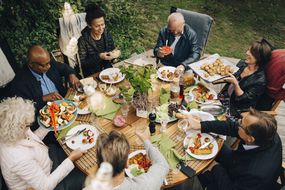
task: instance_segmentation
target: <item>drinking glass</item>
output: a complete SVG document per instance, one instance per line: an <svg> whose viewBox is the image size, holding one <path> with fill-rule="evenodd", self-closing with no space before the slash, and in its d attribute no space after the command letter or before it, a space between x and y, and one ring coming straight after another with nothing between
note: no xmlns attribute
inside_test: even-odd
<svg viewBox="0 0 285 190"><path fill-rule="evenodd" d="M166 119L162 119L161 122L161 126L160 131L161 133L165 133L167 129L168 120Z"/></svg>
<svg viewBox="0 0 285 190"><path fill-rule="evenodd" d="M177 135L176 138L178 142L179 140L179 142L183 140L184 135L185 131L188 127L189 123L187 119L181 119L183 120L179 120L177 125L178 129Z"/></svg>
<svg viewBox="0 0 285 190"><path fill-rule="evenodd" d="M127 118L129 110L129 104L125 102L125 103L122 104L121 108L121 112L124 118Z"/></svg>

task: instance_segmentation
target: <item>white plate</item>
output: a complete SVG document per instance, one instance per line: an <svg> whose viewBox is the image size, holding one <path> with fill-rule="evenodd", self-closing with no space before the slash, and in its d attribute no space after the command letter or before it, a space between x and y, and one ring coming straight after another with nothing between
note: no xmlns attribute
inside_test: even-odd
<svg viewBox="0 0 285 190"><path fill-rule="evenodd" d="M174 79L169 79L166 77L167 78L162 77L161 72L165 70L169 70L167 71L172 72L174 73L176 68L171 66L162 66L164 67L160 67L157 71L157 74L158 78L164 81L168 82L172 82L173 80Z"/></svg>
<svg viewBox="0 0 285 190"><path fill-rule="evenodd" d="M120 82L124 80L125 77L126 76L121 73L119 68L109 68L107 69L106 69L100 72L99 77L102 82L109 84L115 84ZM118 73L119 75L119 76L118 80L114 81L112 77L112 73L113 75L114 73ZM106 80L102 79L102 75L108 75L110 79L111 80Z"/></svg>
<svg viewBox="0 0 285 190"><path fill-rule="evenodd" d="M78 130L82 130L82 129L86 128L86 130L91 130L94 134L93 139L94 137L94 142L85 144L82 143L82 139L85 137L82 132L80 135L79 135L71 139L66 142L66 145L73 150L78 149L76 148L81 148L83 150L87 150L95 146L96 145L96 141L99 134L99 131L93 126L86 124L82 124L74 127L69 130L66 135L70 135L75 134Z"/></svg>
<svg viewBox="0 0 285 190"><path fill-rule="evenodd" d="M80 115L84 115L92 113L89 111L89 106L88 105L82 109L81 110L78 106L79 102L74 102L74 103L77 107L77 113Z"/></svg>
<svg viewBox="0 0 285 190"><path fill-rule="evenodd" d="M219 54L214 54L210 56L197 62L195 62L189 65L192 70L196 73L203 79L206 81L211 83L212 82L223 78L226 76L222 76L217 74L213 75L214 76L205 77L206 71L200 69L201 66L206 63L208 64L213 63L219 58L224 64L225 65L229 65L230 67L234 69L234 71L233 73L237 72L239 69L238 67L233 64L233 63L226 59L222 58L221 58Z"/></svg>
<svg viewBox="0 0 285 190"><path fill-rule="evenodd" d="M212 153L210 154L205 155L201 155L193 154L189 149L189 148L192 144L190 143L189 145L189 140L191 137L195 137L197 133L200 133L202 137L201 138L202 146L205 142L204 140L206 137L210 139L210 141L214 138L210 135L205 133L196 132L193 132L193 133L188 134L185 138L183 142L184 147L187 147L186 152L191 156L194 158L201 160L205 160L213 158L218 152L218 145L215 139L212 143L213 145Z"/></svg>
<svg viewBox="0 0 285 190"><path fill-rule="evenodd" d="M195 100L197 103L202 104L210 104L214 102L216 98L217 100L217 97L218 99L217 94L213 89L207 87L205 88L209 89L210 94L213 94L213 100L209 100L201 101L195 99L195 94L194 96L193 91L196 87L197 89L197 86L195 86L191 88L189 92L189 94L190 98L191 96L190 101Z"/></svg>
<svg viewBox="0 0 285 190"><path fill-rule="evenodd" d="M129 165L128 168L125 168L125 172L127 176L131 178L136 177L131 174L131 169L138 166L139 165L133 164L131 165ZM136 155L140 153L146 154L146 150L137 150L129 154L128 159L129 159Z"/></svg>

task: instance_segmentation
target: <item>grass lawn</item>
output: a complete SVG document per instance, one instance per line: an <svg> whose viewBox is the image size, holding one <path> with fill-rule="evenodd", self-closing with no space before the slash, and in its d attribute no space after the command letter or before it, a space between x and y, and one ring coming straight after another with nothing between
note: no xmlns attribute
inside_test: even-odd
<svg viewBox="0 0 285 190"><path fill-rule="evenodd" d="M285 0L187 0L165 0L161 1L153 0L145 0L143 1L137 1L138 6L134 6L134 8L139 9L142 14L146 15L141 23L145 33L144 38L140 40L143 45L146 49L153 48L155 44L160 27L166 24L167 18L171 6L207 14L214 18L214 23L211 31L206 49L206 53L219 53L220 55L239 58L244 58L244 54L246 50L250 45L252 41L257 40L263 37L267 39L277 48L285 48Z"/></svg>

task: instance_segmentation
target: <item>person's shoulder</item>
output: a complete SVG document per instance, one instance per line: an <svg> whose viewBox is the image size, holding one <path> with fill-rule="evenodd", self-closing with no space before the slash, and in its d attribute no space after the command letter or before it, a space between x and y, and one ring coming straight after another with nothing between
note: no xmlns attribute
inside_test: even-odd
<svg viewBox="0 0 285 190"><path fill-rule="evenodd" d="M188 24L184 24L184 35L189 36L187 37L191 37L197 35L195 31L193 31L195 30L191 28Z"/></svg>
<svg viewBox="0 0 285 190"><path fill-rule="evenodd" d="M21 69L15 76L15 77L12 81L12 83L21 83L25 82L29 79L32 74L27 65L24 65Z"/></svg>
<svg viewBox="0 0 285 190"><path fill-rule="evenodd" d="M168 32L168 27L167 26L163 26L160 30L161 33L165 33Z"/></svg>

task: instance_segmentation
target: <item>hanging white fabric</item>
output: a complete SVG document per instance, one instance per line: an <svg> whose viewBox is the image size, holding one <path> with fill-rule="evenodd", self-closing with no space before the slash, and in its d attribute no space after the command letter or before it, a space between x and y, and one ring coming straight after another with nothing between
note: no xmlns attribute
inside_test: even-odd
<svg viewBox="0 0 285 190"><path fill-rule="evenodd" d="M77 41L81 35L81 30L85 28L87 24L85 20L86 13L82 13L74 14L74 13L69 3L65 2L62 14L63 14L63 18L59 18L60 29L59 44L61 50L63 54L67 56L69 61L70 66L74 68L75 65L78 64L77 56L78 50L77 45ZM76 39L76 48L74 48L75 39Z"/></svg>
<svg viewBox="0 0 285 190"><path fill-rule="evenodd" d="M3 87L11 81L15 76L15 74L4 53L3 52L1 48L0 51L0 87Z"/></svg>

